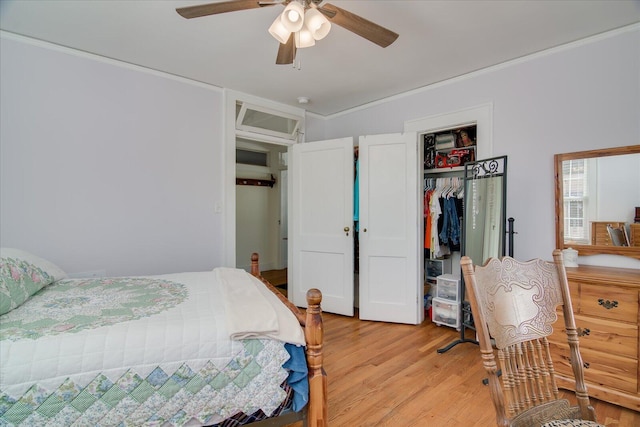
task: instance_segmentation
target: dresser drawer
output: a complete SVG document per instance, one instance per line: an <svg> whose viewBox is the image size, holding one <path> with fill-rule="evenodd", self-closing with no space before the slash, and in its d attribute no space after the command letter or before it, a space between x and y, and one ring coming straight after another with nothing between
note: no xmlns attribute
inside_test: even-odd
<svg viewBox="0 0 640 427"><path fill-rule="evenodd" d="M611 320L618 320L637 324L638 320L638 291L631 292L627 289L597 285L583 284L580 287L578 302L574 308L574 312L585 315L594 316Z"/></svg>
<svg viewBox="0 0 640 427"><path fill-rule="evenodd" d="M575 319L576 327L578 332L580 349L589 349L604 352L611 352L613 348L617 355L624 356L634 359L638 359L638 329L637 325L623 322L592 318L581 315L575 315ZM558 313L558 320L554 325L554 330L549 339L555 342L563 344L567 343L566 330L564 326L564 318L560 310Z"/></svg>
<svg viewBox="0 0 640 427"><path fill-rule="evenodd" d="M632 269L581 265L566 270L579 336L580 346L583 361L589 365L584 371L589 388L589 394L596 398L629 408L635 411L640 410L640 367L639 363L640 351L638 344L640 337L639 310L640 278L640 270ZM549 339L554 342L551 349L561 357L555 364L559 373L568 373L570 369L568 358L569 350L564 337L556 331ZM561 386L567 386L569 382L560 381ZM563 324L556 324L557 328L562 329Z"/></svg>
<svg viewBox="0 0 640 427"><path fill-rule="evenodd" d="M610 352L608 353L588 349L580 347L580 351L585 369L584 370L584 378L587 383L597 384L632 393L638 393L637 374L637 360L617 355ZM554 362L555 371L560 374L570 375L571 370L569 346L560 344L554 342L550 342L550 348Z"/></svg>

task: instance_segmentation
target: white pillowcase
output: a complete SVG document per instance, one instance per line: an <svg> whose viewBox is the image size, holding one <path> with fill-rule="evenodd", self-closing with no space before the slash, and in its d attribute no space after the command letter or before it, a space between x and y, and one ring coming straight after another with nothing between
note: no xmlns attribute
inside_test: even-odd
<svg viewBox="0 0 640 427"><path fill-rule="evenodd" d="M57 281L68 277L66 273L59 267L51 262L23 250L11 248L0 248L0 258L10 258L23 260L43 270Z"/></svg>

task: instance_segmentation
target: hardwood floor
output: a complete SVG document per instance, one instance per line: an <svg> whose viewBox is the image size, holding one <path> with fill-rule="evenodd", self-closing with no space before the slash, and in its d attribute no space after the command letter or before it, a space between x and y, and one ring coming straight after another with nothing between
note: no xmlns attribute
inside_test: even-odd
<svg viewBox="0 0 640 427"><path fill-rule="evenodd" d="M324 363L328 377L329 423L332 427L381 426L407 427L412 426L495 426L495 415L487 387L482 384L484 374L477 345L467 343L459 344L441 355L435 351L460 338L460 333L454 329L437 326L429 321L417 326L371 322L324 313L325 329ZM606 426L627 427L640 426L640 413L600 401L592 399L599 423ZM473 338L473 331L469 331L469 338Z"/></svg>
<svg viewBox="0 0 640 427"><path fill-rule="evenodd" d="M277 287L286 285L287 281L287 269L274 270L270 270L262 271L260 274L273 285Z"/></svg>

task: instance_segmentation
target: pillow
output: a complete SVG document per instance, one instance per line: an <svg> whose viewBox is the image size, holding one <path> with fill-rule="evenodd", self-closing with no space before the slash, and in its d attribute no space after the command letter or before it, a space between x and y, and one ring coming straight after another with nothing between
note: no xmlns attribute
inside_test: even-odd
<svg viewBox="0 0 640 427"><path fill-rule="evenodd" d="M20 306L31 296L44 287L56 281L68 277L64 271L52 263L25 251L9 248L0 248L0 316Z"/></svg>

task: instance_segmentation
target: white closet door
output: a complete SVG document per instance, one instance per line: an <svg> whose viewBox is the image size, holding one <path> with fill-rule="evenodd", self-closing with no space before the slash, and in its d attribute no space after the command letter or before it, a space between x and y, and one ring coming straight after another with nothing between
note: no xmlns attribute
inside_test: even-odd
<svg viewBox="0 0 640 427"><path fill-rule="evenodd" d="M306 307L306 291L310 288L319 288L323 295L322 307L324 311L353 317L354 308L353 263L353 191L354 183L353 138L344 138L335 140L321 141L293 145L290 149L291 167L289 175L290 203L291 209L289 235L290 261L288 273L289 299L297 306Z"/></svg>
<svg viewBox="0 0 640 427"><path fill-rule="evenodd" d="M420 211L421 181L419 174L417 133L411 132L402 134L378 135L360 137L359 148L360 221L359 230L359 307L361 319L414 324L421 323L424 318L422 296L423 292L420 239L422 215Z"/></svg>

